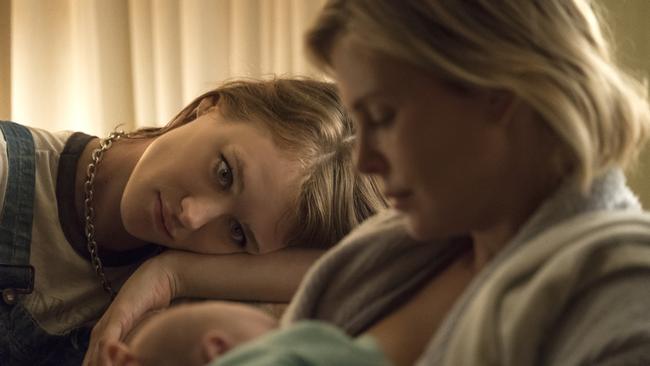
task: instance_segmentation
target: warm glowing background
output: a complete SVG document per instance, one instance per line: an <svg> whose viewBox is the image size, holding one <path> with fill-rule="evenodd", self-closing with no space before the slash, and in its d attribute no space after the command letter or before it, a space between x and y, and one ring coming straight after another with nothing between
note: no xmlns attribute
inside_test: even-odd
<svg viewBox="0 0 650 366"><path fill-rule="evenodd" d="M324 1L318 0L8 0L0 0L2 18L0 59L4 62L1 117L10 117L14 121L50 129L76 129L103 136L119 123L125 124L125 129L154 124L163 124L195 97L226 79L236 76L261 76L273 73L286 74L307 74L310 70L302 55L301 35Z"/></svg>
<svg viewBox="0 0 650 366"><path fill-rule="evenodd" d="M619 61L633 74L650 81L650 0L599 0L607 7L610 27L615 38ZM646 147L645 151L642 155L638 165L628 173L630 183L641 199L646 209L650 209L650 148Z"/></svg>
<svg viewBox="0 0 650 366"><path fill-rule="evenodd" d="M139 126L164 124L184 105L202 92L231 77L273 75L314 75L302 52L302 34L325 0L0 0L0 118L54 130L73 129L103 136L121 122L126 130ZM595 0L605 4L621 63L633 73L642 76L650 76L650 0ZM646 205L650 207L650 151L646 151L636 171L630 174L630 180Z"/></svg>

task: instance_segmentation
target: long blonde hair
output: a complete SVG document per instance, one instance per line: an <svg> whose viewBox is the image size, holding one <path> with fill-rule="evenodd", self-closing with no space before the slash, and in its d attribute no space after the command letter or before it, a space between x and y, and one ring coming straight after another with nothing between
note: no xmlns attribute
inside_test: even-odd
<svg viewBox="0 0 650 366"><path fill-rule="evenodd" d="M303 169L302 180L295 210L286 214L293 222L293 228L286 239L288 245L296 246L326 248L334 244L362 221L387 205L375 178L362 175L356 171L353 158L355 127L342 105L334 84L306 78L278 78L273 80L245 79L228 82L200 96L182 110L165 127L141 129L129 135L133 138L154 137L192 121L215 106L227 120L259 122L268 129L275 143L289 159L299 161ZM211 107L203 108L204 103Z"/></svg>
<svg viewBox="0 0 650 366"><path fill-rule="evenodd" d="M594 177L614 166L624 167L636 157L648 134L650 119L646 85L628 76L615 65L594 4L588 0L462 0L330 0L306 38L308 51L317 64L325 68L331 67L331 51L340 36L354 37L372 50L422 68L451 83L461 86L510 91L534 109L540 118L554 133L573 176L583 189L588 189Z"/></svg>

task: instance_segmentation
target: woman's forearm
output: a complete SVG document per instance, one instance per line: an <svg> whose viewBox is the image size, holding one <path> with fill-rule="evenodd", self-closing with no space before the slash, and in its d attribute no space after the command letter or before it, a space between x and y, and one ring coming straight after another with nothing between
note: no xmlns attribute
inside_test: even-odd
<svg viewBox="0 0 650 366"><path fill-rule="evenodd" d="M241 254L221 255L209 255L173 250L166 251L154 259L169 272L172 277L176 287L174 297L191 297L214 298L236 300L251 300L275 302L288 302L297 288L304 274L311 265L324 252L320 250L297 248L289 248L281 251L260 255Z"/></svg>

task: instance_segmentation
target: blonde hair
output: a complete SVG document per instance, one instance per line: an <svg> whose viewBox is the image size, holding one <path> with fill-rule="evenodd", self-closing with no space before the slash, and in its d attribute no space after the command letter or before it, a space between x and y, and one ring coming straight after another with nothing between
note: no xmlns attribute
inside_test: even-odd
<svg viewBox="0 0 650 366"><path fill-rule="evenodd" d="M354 37L374 51L414 65L434 74L453 85L469 88L497 89L511 92L530 106L559 139L559 149L565 152L565 164L570 165L573 176L583 189L588 189L594 177L615 166L626 167L637 155L647 137L650 119L646 85L628 76L615 65L593 4L587 0L555 0L533 1L507 0L410 0L402 1L380 0L330 0L306 38L308 51L317 64L325 68L331 67L331 51L338 39L344 35Z"/></svg>
<svg viewBox="0 0 650 366"><path fill-rule="evenodd" d="M215 107L227 120L259 122L269 130L275 143L289 159L299 161L304 171L295 210L286 214L293 222L292 229L285 240L289 246L326 248L332 246L361 222L387 205L375 178L362 175L356 171L353 161L355 126L343 108L334 84L305 78L279 78L270 80L250 79L231 81L198 97L186 107L164 127L143 129L129 135L134 138L157 136L191 121Z"/></svg>

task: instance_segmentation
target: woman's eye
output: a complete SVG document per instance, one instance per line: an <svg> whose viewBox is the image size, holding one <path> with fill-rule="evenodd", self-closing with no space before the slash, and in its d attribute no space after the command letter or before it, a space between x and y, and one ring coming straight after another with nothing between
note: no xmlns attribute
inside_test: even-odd
<svg viewBox="0 0 650 366"><path fill-rule="evenodd" d="M245 237L244 231L241 225L237 221L233 220L232 219L230 226L230 233L231 237L236 244L240 246L244 247L246 243L246 235Z"/></svg>
<svg viewBox="0 0 650 366"><path fill-rule="evenodd" d="M227 189L232 185L233 181L233 174L231 169L227 161L222 157L222 158L217 167L216 172L216 177L218 182L223 188Z"/></svg>

